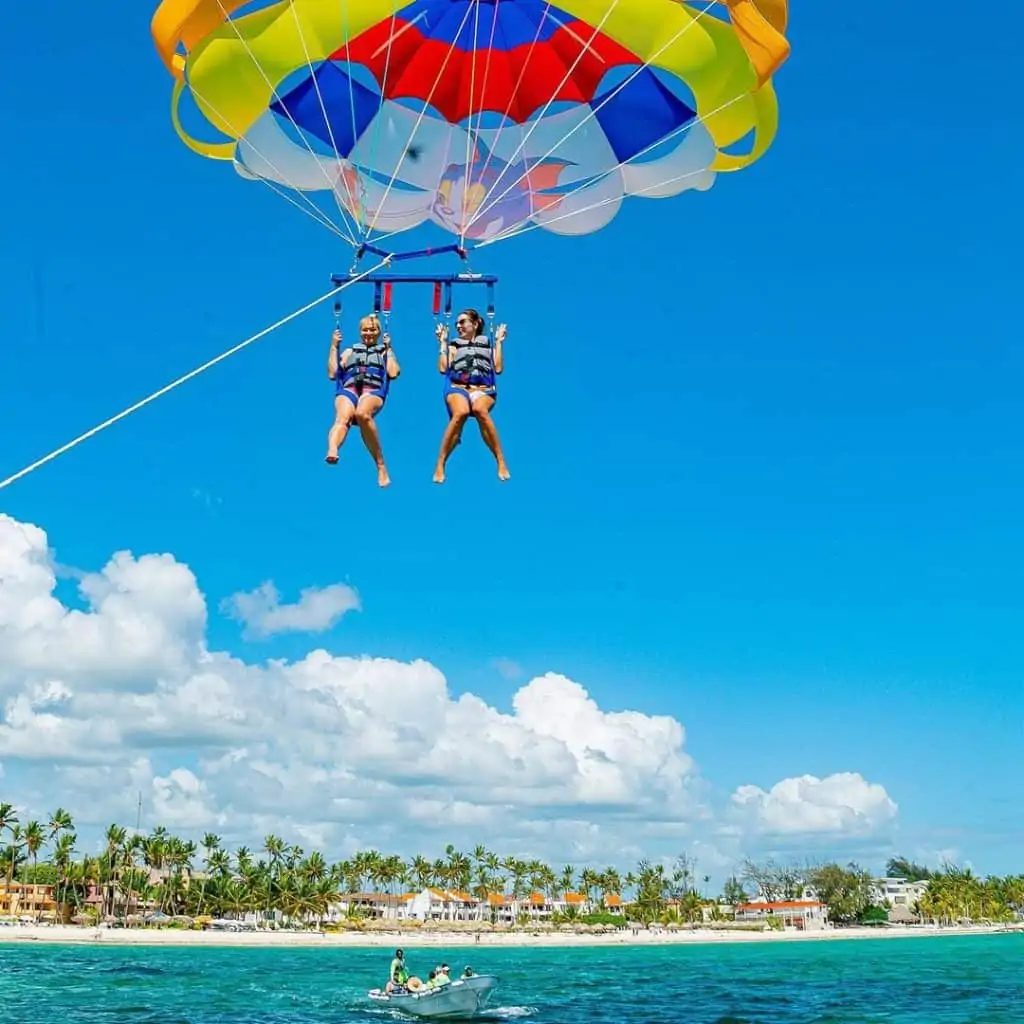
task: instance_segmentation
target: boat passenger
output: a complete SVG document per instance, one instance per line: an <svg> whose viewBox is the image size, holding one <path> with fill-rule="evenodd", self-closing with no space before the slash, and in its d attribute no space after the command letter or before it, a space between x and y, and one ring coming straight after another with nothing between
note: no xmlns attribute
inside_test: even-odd
<svg viewBox="0 0 1024 1024"><path fill-rule="evenodd" d="M391 962L389 978L385 989L386 993L406 991L410 977L404 961L404 949L397 949Z"/></svg>

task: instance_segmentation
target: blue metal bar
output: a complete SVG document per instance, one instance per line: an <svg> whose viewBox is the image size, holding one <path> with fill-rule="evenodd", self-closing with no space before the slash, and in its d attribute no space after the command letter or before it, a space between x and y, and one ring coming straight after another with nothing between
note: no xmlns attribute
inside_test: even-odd
<svg viewBox="0 0 1024 1024"><path fill-rule="evenodd" d="M361 276L356 273L333 274L330 281L336 286L358 279L359 283L368 283L381 284L387 282L407 284L417 283L422 284L440 283L448 286L457 285L487 285L491 287L498 283L498 278L493 275L475 274L471 273L442 275L409 275L381 273Z"/></svg>
<svg viewBox="0 0 1024 1024"><path fill-rule="evenodd" d="M395 261L418 258L422 258L449 253L454 253L464 260L467 258L467 250L463 247L455 244L418 250L402 253L394 253L368 243L364 243L357 249L355 257L357 262L366 252L383 257L389 257Z"/></svg>

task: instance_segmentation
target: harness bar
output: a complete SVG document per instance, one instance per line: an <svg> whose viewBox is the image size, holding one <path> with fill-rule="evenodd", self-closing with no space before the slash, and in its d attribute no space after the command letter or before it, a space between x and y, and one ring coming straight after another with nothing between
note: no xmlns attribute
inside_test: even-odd
<svg viewBox="0 0 1024 1024"><path fill-rule="evenodd" d="M330 279L335 286L352 282L368 283L437 284L459 285L468 284L494 285L498 283L498 276L472 273L441 275L421 275L381 274L373 273L364 275L351 273L347 274L333 274Z"/></svg>

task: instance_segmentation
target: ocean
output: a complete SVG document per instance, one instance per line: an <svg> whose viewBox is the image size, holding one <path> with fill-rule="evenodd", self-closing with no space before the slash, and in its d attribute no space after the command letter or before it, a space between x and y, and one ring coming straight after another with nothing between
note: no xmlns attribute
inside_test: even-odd
<svg viewBox="0 0 1024 1024"><path fill-rule="evenodd" d="M423 975L443 959L451 965L453 975L469 963L478 973L497 973L502 981L490 1019L557 1024L985 1024L1024 1024L1024 935L848 940L604 948L405 948L412 973ZM0 943L0 1024L379 1024L404 1019L391 1008L368 1001L366 991L385 982L391 949L324 948L318 949L129 947Z"/></svg>

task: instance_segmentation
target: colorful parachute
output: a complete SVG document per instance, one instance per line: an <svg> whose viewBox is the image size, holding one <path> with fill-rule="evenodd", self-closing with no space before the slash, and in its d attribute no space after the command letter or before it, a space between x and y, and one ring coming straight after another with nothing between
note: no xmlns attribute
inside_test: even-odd
<svg viewBox="0 0 1024 1024"><path fill-rule="evenodd" d="M232 161L241 176L262 180L294 200L330 197L355 242L379 239L432 221L464 244L496 241L534 226L571 236L596 231L613 219L626 196L664 197L711 186L718 172L740 170L764 154L778 130L778 109L771 78L790 53L785 36L788 0L723 0L691 5L667 0L446 0L163 0L151 23L157 49L175 80L171 117L184 143L204 156ZM199 142L182 124L180 103L187 93L207 123L228 138L222 142Z"/></svg>

